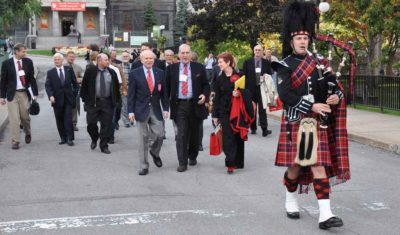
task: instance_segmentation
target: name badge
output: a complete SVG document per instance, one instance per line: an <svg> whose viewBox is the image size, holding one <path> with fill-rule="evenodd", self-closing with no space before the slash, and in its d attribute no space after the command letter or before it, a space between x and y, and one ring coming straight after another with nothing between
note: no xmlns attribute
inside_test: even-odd
<svg viewBox="0 0 400 235"><path fill-rule="evenodd" d="M25 74L24 70L19 70L18 73L19 76L22 77L20 76L25 76Z"/></svg>
<svg viewBox="0 0 400 235"><path fill-rule="evenodd" d="M257 73L261 73L261 68L255 68L255 72Z"/></svg>
<svg viewBox="0 0 400 235"><path fill-rule="evenodd" d="M180 74L179 81L182 82L187 82L188 76L183 74Z"/></svg>

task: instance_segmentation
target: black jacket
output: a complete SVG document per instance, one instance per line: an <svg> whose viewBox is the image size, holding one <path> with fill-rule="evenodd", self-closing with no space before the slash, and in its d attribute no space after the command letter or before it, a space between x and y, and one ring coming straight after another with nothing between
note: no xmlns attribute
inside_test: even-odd
<svg viewBox="0 0 400 235"><path fill-rule="evenodd" d="M98 71L98 68L94 66L89 66L85 72L82 82L82 85L80 91L80 98L81 96L83 102L87 105L95 106L96 102L96 79ZM118 79L116 74L113 69L107 68L110 74L111 74L112 80L111 96L113 103L114 107L115 106L121 102L120 87Z"/></svg>
<svg viewBox="0 0 400 235"><path fill-rule="evenodd" d="M207 79L206 72L204 65L196 62L190 62L191 75L192 83L193 97L193 101L195 116L200 119L204 119L208 117L208 112L204 104L208 102L210 91L210 87ZM180 63L176 63L168 66L166 72L166 80L167 84L168 96L170 100L170 115L171 119L175 119L178 102L179 84L179 71ZM197 104L198 98L202 93L206 98L205 103L201 105Z"/></svg>
<svg viewBox="0 0 400 235"><path fill-rule="evenodd" d="M63 66L64 73L65 79L64 85L61 84L61 81L56 67L53 68L47 71L47 75L45 85L46 92L49 98L52 96L55 98L55 103L51 105L54 107L63 107L66 101L74 107L76 106L76 96L79 89L79 85L77 84L75 75L72 68L68 66Z"/></svg>
<svg viewBox="0 0 400 235"><path fill-rule="evenodd" d="M0 90L0 98L6 98L8 102L13 100L15 95L17 84L17 75L14 63L14 59L10 58L2 63L1 73ZM34 96L38 96L38 89L35 77L34 76L34 69L32 60L28 58L22 58L22 69L24 70L26 83L25 87L27 90L27 94L29 98L32 98L27 88L31 88Z"/></svg>
<svg viewBox="0 0 400 235"><path fill-rule="evenodd" d="M243 74L246 76L245 88L249 90L249 91L252 95L254 101L256 98L256 86L257 88L256 79L255 66L254 57L252 57L244 61L242 69ZM261 58L261 75L265 74L266 73L272 75L270 62L265 59Z"/></svg>

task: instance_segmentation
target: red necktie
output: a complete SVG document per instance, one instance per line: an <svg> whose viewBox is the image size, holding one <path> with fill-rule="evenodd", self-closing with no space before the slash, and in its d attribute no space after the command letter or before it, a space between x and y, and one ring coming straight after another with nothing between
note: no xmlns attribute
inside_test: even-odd
<svg viewBox="0 0 400 235"><path fill-rule="evenodd" d="M20 80L22 85L25 86L26 83L25 76L19 76ZM22 69L21 62L19 61L17 61L18 67L18 71L22 71Z"/></svg>
<svg viewBox="0 0 400 235"><path fill-rule="evenodd" d="M182 85L181 89L182 93L183 96L187 96L188 92L188 86L187 82L188 76L188 71L187 64L184 64L184 69L183 74L186 75L186 81L182 81Z"/></svg>
<svg viewBox="0 0 400 235"><path fill-rule="evenodd" d="M147 77L147 81L150 92L151 94L152 92L154 87L152 77L151 72L148 68Z"/></svg>

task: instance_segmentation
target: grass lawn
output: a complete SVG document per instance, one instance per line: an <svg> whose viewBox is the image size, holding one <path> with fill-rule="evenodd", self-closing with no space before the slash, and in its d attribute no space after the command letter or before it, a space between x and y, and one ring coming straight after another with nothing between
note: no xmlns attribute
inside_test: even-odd
<svg viewBox="0 0 400 235"><path fill-rule="evenodd" d="M52 52L50 51L52 50L28 50L28 55L40 55L49 56L53 56Z"/></svg>
<svg viewBox="0 0 400 235"><path fill-rule="evenodd" d="M366 111L377 112L381 113L381 112L380 108L372 107L364 105L356 104L356 109L364 110ZM400 116L400 111L390 110L384 109L383 112L385 114L394 115L396 116ZM348 106L354 108L353 105Z"/></svg>

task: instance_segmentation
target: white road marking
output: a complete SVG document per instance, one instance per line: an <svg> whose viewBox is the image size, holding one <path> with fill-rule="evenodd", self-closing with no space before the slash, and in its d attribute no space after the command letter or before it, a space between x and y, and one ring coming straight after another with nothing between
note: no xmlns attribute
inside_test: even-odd
<svg viewBox="0 0 400 235"><path fill-rule="evenodd" d="M182 210L180 211L147 212L141 213L113 214L107 215L80 216L76 217L68 217L45 219L0 222L0 234L4 233L27 232L37 230L51 230L60 229L107 226L141 224L163 222L170 222L176 218L179 214L190 214L213 218L227 218L239 215L234 211L223 212L219 211L195 210Z"/></svg>

